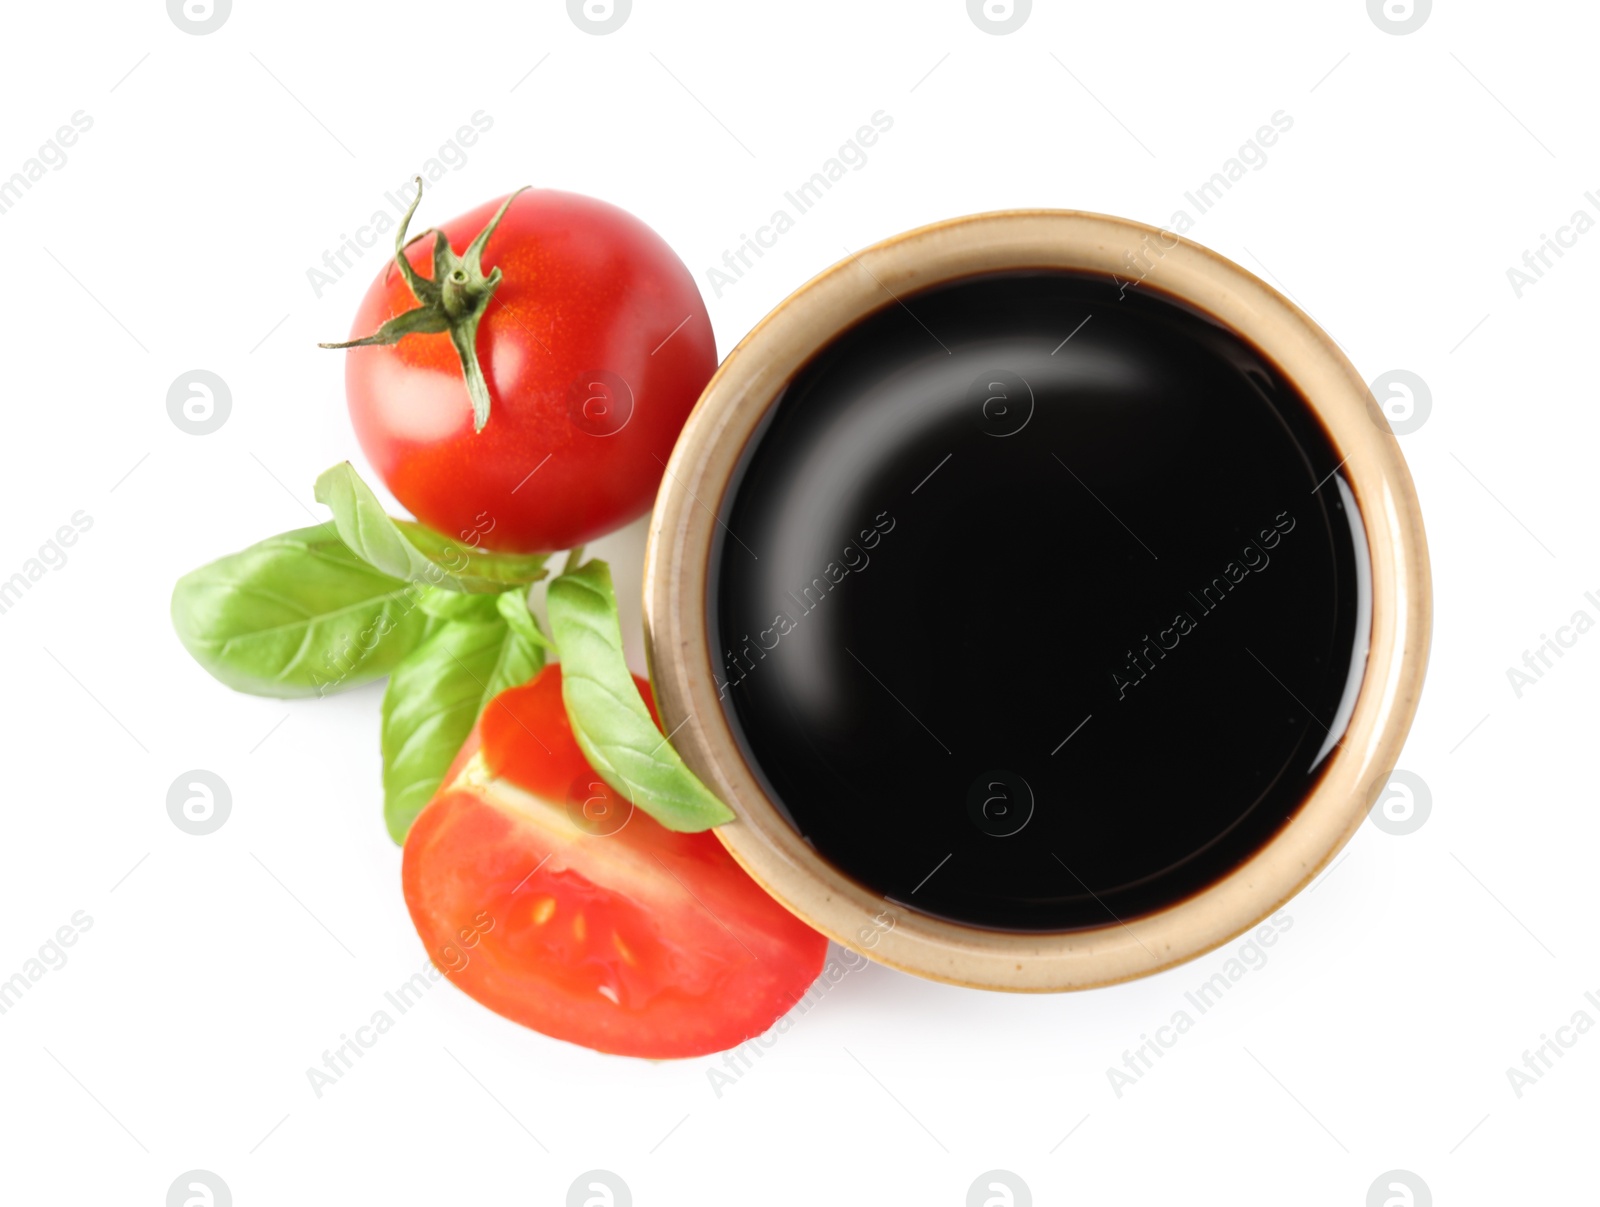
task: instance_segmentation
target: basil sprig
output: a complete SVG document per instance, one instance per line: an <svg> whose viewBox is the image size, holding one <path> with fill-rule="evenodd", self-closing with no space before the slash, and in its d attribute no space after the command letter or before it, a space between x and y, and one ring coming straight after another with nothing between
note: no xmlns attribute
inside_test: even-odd
<svg viewBox="0 0 1600 1207"><path fill-rule="evenodd" d="M733 820L733 813L690 771L651 718L624 659L618 611L609 568L604 561L593 560L554 579L548 587L547 610L561 660L563 697L571 726L585 757L609 785L671 830L699 831Z"/></svg>
<svg viewBox="0 0 1600 1207"><path fill-rule="evenodd" d="M319 477L315 496L334 513L329 523L280 534L182 576L172 593L172 617L179 639L200 665L221 682L241 691L276 697L325 695L390 675L382 706L384 813L389 832L398 844L437 789L483 711L499 693L531 680L554 654L563 662L563 703L584 757L613 788L671 830L698 831L733 820L733 813L694 776L653 721L625 663L614 589L606 562L595 560L569 569L549 585L547 601L554 643L529 609L528 587L545 576L546 556L501 554L473 548L410 521L393 519L347 462Z"/></svg>

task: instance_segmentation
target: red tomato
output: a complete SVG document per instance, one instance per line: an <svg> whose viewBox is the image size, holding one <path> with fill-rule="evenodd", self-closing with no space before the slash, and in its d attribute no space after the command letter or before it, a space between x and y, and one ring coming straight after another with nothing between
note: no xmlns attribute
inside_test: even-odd
<svg viewBox="0 0 1600 1207"><path fill-rule="evenodd" d="M775 902L737 865L712 833L672 833L611 791L587 764L573 736L562 700L560 666L552 664L529 685L505 692L491 703L442 788L413 824L404 847L403 882L407 906L431 958L459 988L497 1013L551 1036L609 1053L656 1058L690 1057L728 1049L764 1031L800 999L822 969L827 941ZM648 683L635 679L648 701Z"/></svg>
<svg viewBox="0 0 1600 1207"><path fill-rule="evenodd" d="M349 409L363 452L397 499L421 522L453 538L500 551L531 553L571 548L627 523L649 510L679 430L716 366L715 337L691 272L657 234L631 214L595 199L550 189L519 193L482 251L483 273L498 269L504 277L482 308L474 343L490 395L487 423L478 432L460 358L447 332L409 334L389 345L350 348L345 372ZM384 323L419 304L393 261L368 290L354 321L353 337L371 336ZM461 255L502 204L500 198L439 227ZM405 254L422 277L432 277L432 238L415 240Z"/></svg>

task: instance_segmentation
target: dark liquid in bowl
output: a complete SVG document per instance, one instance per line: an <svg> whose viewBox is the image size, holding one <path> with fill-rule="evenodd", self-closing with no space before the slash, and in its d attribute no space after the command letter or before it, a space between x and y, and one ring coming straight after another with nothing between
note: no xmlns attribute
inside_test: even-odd
<svg viewBox="0 0 1600 1207"><path fill-rule="evenodd" d="M1336 469L1342 460L1302 396L1262 354L1214 321L1147 286L1125 289L1099 276L1041 272L971 277L887 304L833 341L795 376L752 441L722 504L708 619L726 714L758 777L807 842L841 871L898 904L959 923L1011 931L1061 931L1123 921L1181 901L1238 866L1284 825L1315 784L1344 725L1365 660L1366 548L1355 506Z"/></svg>

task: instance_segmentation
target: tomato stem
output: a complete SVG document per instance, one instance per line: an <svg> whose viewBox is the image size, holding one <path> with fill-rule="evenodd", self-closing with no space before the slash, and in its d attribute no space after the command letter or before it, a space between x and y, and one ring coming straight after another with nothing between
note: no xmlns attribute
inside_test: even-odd
<svg viewBox="0 0 1600 1207"><path fill-rule="evenodd" d="M433 276L429 279L418 274L406 254L408 226L421 200L423 181L418 175L416 193L401 222L395 237L395 261L418 305L384 322L374 334L349 341L319 344L322 348L337 349L394 344L409 334L448 333L458 355L474 417L474 431L482 431L490 414L490 393L477 355L476 340L479 322L503 276L498 266L485 275L482 266L483 250L514 200L525 189L518 189L505 200L488 224L476 235L462 256L456 256L443 232L434 229Z"/></svg>

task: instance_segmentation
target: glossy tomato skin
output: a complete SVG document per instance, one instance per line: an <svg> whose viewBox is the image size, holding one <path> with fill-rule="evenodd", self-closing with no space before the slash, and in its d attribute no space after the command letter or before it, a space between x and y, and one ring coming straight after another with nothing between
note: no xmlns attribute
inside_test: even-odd
<svg viewBox="0 0 1600 1207"><path fill-rule="evenodd" d="M624 210L589 197L553 190L527 190L516 197L484 250L483 269L504 274L478 325L477 349L492 401L487 425L477 432L457 353L446 333L409 335L392 345L352 348L347 352L346 387L351 418L365 456L398 500L422 523L459 540L504 552L547 552L576 546L637 518L650 507L678 433L716 365L715 342L704 303L690 271L654 231ZM392 260L367 292L354 320L351 338L365 336L417 303ZM493 217L501 197L440 226L458 255ZM414 243L406 254L422 276L431 275L432 236Z"/></svg>
<svg viewBox="0 0 1600 1207"><path fill-rule="evenodd" d="M562 704L559 665L553 665L527 686L504 693L491 704L438 795L418 817L404 844L403 881L407 907L433 961L461 989L496 1012L548 1035L609 1053L655 1058L691 1057L726 1050L764 1032L802 997L822 969L827 941L777 904L738 867L713 834L671 832L608 790L579 752Z"/></svg>

